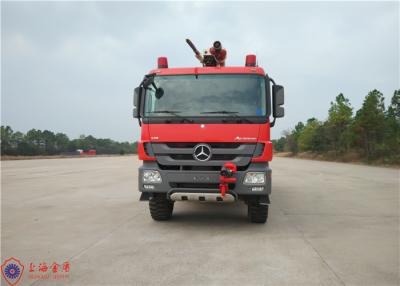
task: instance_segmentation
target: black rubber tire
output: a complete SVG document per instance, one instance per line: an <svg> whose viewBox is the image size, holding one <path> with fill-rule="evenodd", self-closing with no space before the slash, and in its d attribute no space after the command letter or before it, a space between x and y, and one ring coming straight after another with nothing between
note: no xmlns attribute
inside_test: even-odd
<svg viewBox="0 0 400 286"><path fill-rule="evenodd" d="M168 220L171 218L173 210L174 205L173 201L168 200L165 194L154 194L151 199L150 197L149 203L149 207L151 216L154 220L159 221L163 221Z"/></svg>
<svg viewBox="0 0 400 286"><path fill-rule="evenodd" d="M268 218L268 212L269 206L268 204L252 203L248 203L248 214L249 220L253 223L266 223L266 222Z"/></svg>

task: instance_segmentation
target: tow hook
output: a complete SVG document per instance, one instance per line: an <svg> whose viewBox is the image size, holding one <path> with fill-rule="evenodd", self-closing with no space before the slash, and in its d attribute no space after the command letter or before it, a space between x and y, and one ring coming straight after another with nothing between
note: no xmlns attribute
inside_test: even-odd
<svg viewBox="0 0 400 286"><path fill-rule="evenodd" d="M226 192L229 190L229 183L234 183L238 180L235 178L233 178L233 174L237 171L237 167L234 163L230 162L226 162L221 169L220 174L220 182L219 186L220 192L222 197L224 197Z"/></svg>

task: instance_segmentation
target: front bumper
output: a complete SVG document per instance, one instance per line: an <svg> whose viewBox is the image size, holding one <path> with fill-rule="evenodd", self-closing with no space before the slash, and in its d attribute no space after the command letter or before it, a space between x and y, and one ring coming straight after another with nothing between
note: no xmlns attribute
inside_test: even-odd
<svg viewBox="0 0 400 286"><path fill-rule="evenodd" d="M219 183L220 171L199 171L163 170L159 168L157 162L151 161L144 161L142 166L139 169L139 177L138 181L139 187L139 191L145 193L165 193L169 196L173 193L179 192L192 193L219 193ZM258 195L263 196L271 194L271 170L267 162L258 162L256 163L250 163L248 167L245 171L238 171L233 175L237 180L235 184L230 184L229 192L235 196L239 196ZM247 185L243 184L244 178L247 172L264 172L266 180L264 185ZM162 179L162 183L156 184L149 184L143 183L143 170L156 170L160 172ZM260 187L263 187L262 191Z"/></svg>

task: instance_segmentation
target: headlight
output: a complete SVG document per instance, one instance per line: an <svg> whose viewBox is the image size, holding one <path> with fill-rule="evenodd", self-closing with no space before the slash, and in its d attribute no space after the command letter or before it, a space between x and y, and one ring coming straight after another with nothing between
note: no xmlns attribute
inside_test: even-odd
<svg viewBox="0 0 400 286"><path fill-rule="evenodd" d="M254 185L258 185L265 184L265 173L261 172L248 172L246 175L244 180L244 184Z"/></svg>
<svg viewBox="0 0 400 286"><path fill-rule="evenodd" d="M146 183L161 183L162 181L162 180L161 176L159 172L155 170L144 170L143 173L143 182Z"/></svg>

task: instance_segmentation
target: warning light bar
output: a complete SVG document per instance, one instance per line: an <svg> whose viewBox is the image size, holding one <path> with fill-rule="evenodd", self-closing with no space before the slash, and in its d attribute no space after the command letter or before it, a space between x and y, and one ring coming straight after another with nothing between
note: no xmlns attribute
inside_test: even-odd
<svg viewBox="0 0 400 286"><path fill-rule="evenodd" d="M158 65L158 68L168 68L168 62L167 57L159 57L157 61Z"/></svg>
<svg viewBox="0 0 400 286"><path fill-rule="evenodd" d="M246 57L245 66L250 67L255 67L256 65L256 55L250 54L248 55L246 55Z"/></svg>

